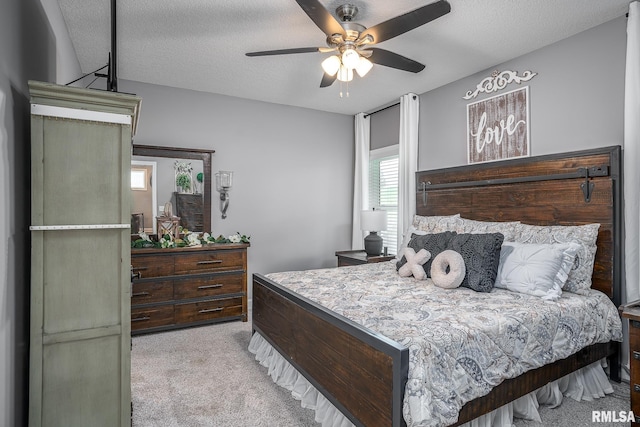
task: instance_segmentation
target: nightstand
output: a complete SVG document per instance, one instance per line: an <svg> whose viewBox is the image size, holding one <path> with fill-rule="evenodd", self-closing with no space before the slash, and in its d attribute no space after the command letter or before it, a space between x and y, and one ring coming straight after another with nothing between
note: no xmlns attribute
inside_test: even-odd
<svg viewBox="0 0 640 427"><path fill-rule="evenodd" d="M338 251L334 254L338 257L338 267L356 265L364 264L369 263L375 263L387 261L394 259L395 255L368 256L364 250L352 250L348 251Z"/></svg>
<svg viewBox="0 0 640 427"><path fill-rule="evenodd" d="M630 424L633 426L640 426L640 299L620 307L619 309L623 318L629 319L629 343L630 387L631 408L636 418L636 422Z"/></svg>

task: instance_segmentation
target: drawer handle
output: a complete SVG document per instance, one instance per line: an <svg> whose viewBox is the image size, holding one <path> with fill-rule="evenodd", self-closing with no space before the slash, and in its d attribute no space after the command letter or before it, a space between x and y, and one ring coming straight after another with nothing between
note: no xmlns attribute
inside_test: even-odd
<svg viewBox="0 0 640 427"><path fill-rule="evenodd" d="M222 307L218 307L220 308L208 309L199 310L199 313L202 314L213 312L218 312L223 310L223 308Z"/></svg>
<svg viewBox="0 0 640 427"><path fill-rule="evenodd" d="M634 388L633 386L634 392L640 392L640 385L638 384L634 384Z"/></svg>
<svg viewBox="0 0 640 427"><path fill-rule="evenodd" d="M145 296L150 295L149 292L143 291L144 292L133 293L132 296L133 297Z"/></svg>
<svg viewBox="0 0 640 427"><path fill-rule="evenodd" d="M640 352L636 351L633 351L633 358L636 360L640 360Z"/></svg>
<svg viewBox="0 0 640 427"><path fill-rule="evenodd" d="M131 319L131 323L132 322L146 321L151 319L151 317L147 316L143 316L145 317L135 318Z"/></svg>
<svg viewBox="0 0 640 427"><path fill-rule="evenodd" d="M218 264L224 262L221 260L210 260L206 261L201 261L197 262L197 265L214 264Z"/></svg>
<svg viewBox="0 0 640 427"><path fill-rule="evenodd" d="M213 284L211 285L206 285L198 286L198 290L202 290L211 289L220 288L224 286L223 284Z"/></svg>

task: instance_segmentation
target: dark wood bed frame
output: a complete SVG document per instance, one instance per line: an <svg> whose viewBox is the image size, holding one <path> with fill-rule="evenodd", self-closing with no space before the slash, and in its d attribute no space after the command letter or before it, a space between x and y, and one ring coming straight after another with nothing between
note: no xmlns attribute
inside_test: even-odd
<svg viewBox="0 0 640 427"><path fill-rule="evenodd" d="M546 225L576 225L600 222L592 287L606 293L617 307L620 303L622 276L622 154L619 146L584 151L525 158L420 172L416 173L417 187L417 215L449 215L459 213L465 218L489 221L519 220L524 223ZM255 274L253 280L253 328L261 333L287 360L357 426L403 426L402 405L408 369L408 349L329 310L283 287L259 274ZM571 372L608 356L611 380L620 381L619 342L591 345L567 358L528 372L516 378L504 381L487 395L469 402L460 411L458 424L472 420Z"/></svg>

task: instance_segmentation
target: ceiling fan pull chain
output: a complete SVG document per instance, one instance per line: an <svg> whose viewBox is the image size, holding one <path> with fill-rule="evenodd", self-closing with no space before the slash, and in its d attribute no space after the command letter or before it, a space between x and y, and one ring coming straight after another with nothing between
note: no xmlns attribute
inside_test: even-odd
<svg viewBox="0 0 640 427"><path fill-rule="evenodd" d="M347 98L349 97L349 93L348 86L349 85L348 81L344 83L345 87L346 85L346 89L345 93ZM342 88L343 88L343 83L341 80L340 82L340 97L343 98L343 92Z"/></svg>

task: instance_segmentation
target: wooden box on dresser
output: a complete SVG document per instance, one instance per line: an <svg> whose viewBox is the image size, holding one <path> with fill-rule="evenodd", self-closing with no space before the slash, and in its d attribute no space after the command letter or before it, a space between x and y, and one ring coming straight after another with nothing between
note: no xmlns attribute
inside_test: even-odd
<svg viewBox="0 0 640 427"><path fill-rule="evenodd" d="M632 426L640 426L640 299L619 308L623 318L627 318L629 321L628 329L629 333L629 350L630 380L630 391L631 409L635 417L636 421L631 423Z"/></svg>
<svg viewBox="0 0 640 427"><path fill-rule="evenodd" d="M131 327L133 335L143 333L160 331L232 320L247 321L247 249L250 244L213 244L195 248L131 249L131 262L133 275L131 303Z"/></svg>

